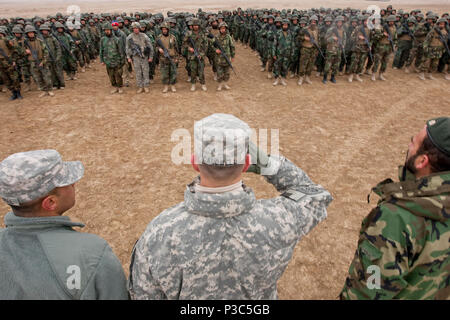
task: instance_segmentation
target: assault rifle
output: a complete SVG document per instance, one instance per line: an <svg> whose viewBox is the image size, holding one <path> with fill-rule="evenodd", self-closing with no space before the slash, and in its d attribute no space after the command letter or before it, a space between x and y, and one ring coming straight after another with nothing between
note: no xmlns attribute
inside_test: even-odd
<svg viewBox="0 0 450 320"><path fill-rule="evenodd" d="M306 28L304 29L303 30L308 37L310 38L310 42L313 43L314 46L318 49L321 56L325 59L325 57L320 47L317 43L314 38L309 32Z"/></svg>
<svg viewBox="0 0 450 320"><path fill-rule="evenodd" d="M395 49L394 44L392 38L391 32L390 31L389 26L390 25L386 24L383 26L384 30L388 33L388 39L391 45L392 50L394 53Z"/></svg>
<svg viewBox="0 0 450 320"><path fill-rule="evenodd" d="M367 45L369 50L368 53L371 60L373 63L374 59L371 51L371 47L369 41L368 41L364 26L364 24L361 29L361 32L364 38L364 40L366 44Z"/></svg>
<svg viewBox="0 0 450 320"><path fill-rule="evenodd" d="M447 35L447 39L445 39L442 33L439 28L435 28L435 29L439 36L440 41L443 43L446 50L449 55L450 55L450 50L448 44L449 39L449 35Z"/></svg>
<svg viewBox="0 0 450 320"><path fill-rule="evenodd" d="M193 49L194 49L194 54L200 64L201 64L201 57L195 45L195 43L192 38L193 37L189 37L189 39Z"/></svg>
<svg viewBox="0 0 450 320"><path fill-rule="evenodd" d="M214 46L220 50L221 52L222 57L226 60L227 63L231 68L234 74L237 76L237 75L229 58L226 54L223 48L220 44L219 42L212 33L209 33L208 36L210 39L214 39L214 43L213 41Z"/></svg>
<svg viewBox="0 0 450 320"><path fill-rule="evenodd" d="M28 39L26 38L24 38L24 42L25 44L31 52L31 54L35 62L40 70L44 73L44 70L42 65L41 67L41 62L38 57L37 53L33 48L32 50L31 44L30 44ZM38 41L37 39L34 41Z"/></svg>
<svg viewBox="0 0 450 320"><path fill-rule="evenodd" d="M343 45L341 37L340 37L338 32L336 28L334 28L333 31L338 39L338 45L341 47L344 58L345 63L347 64L347 60L346 56L345 49L344 45Z"/></svg>
<svg viewBox="0 0 450 320"><path fill-rule="evenodd" d="M176 64L175 64L170 56L168 49L165 47L161 40L162 39L157 39L157 44L162 50L163 48L164 53L164 57L166 57L170 62L173 68L177 68Z"/></svg>

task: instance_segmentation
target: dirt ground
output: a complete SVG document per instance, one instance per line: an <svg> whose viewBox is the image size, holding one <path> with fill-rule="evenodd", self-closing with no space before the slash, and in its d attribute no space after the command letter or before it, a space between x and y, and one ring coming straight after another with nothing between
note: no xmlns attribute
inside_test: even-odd
<svg viewBox="0 0 450 320"><path fill-rule="evenodd" d="M365 75L363 83L348 83L344 77L338 77L338 84L323 85L318 78L313 76L313 84L300 87L290 78L287 87L273 87L266 74L259 71L259 59L249 50L237 44L237 54L234 64L239 77L232 75L230 91L216 92L211 69L206 70L208 92L190 92L184 65L179 68L178 93L163 94L159 74L149 93L136 95L135 83L121 95L111 95L106 70L97 62L76 81L67 81L66 91L57 91L55 97L38 98L39 91L26 92L22 101L8 102L8 94L0 94L1 123L0 128L0 160L15 152L49 148L58 150L65 160L81 160L85 166L85 176L77 185L77 205L66 214L72 219L87 224L81 231L98 234L109 242L128 273L130 253L133 245L150 221L163 210L182 201L185 187L197 175L189 165L173 165L170 155L176 143L171 141L171 134L175 129L186 128L192 133L194 122L213 113L231 113L249 123L252 128L279 129L281 153L304 169L314 181L326 187L335 198L328 210L329 217L297 244L293 258L279 283L279 298L284 299L335 299L339 294L355 251L361 221L377 203L377 197L372 194L371 203L367 204L367 195L376 183L388 177L397 178L397 165L403 164L410 137L421 129L428 118L450 115L450 82L437 75L437 80L420 81L416 75L388 69L386 82L373 82ZM261 177L245 173L244 181L254 189L258 198L275 197L277 191ZM10 208L0 203L0 226L4 228L3 217ZM342 6L347 6L348 1L341 1Z"/></svg>

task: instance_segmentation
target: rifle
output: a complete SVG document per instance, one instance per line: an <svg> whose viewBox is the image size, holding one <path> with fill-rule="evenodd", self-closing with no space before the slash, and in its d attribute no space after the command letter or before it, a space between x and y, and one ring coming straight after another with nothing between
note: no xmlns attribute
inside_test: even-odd
<svg viewBox="0 0 450 320"><path fill-rule="evenodd" d="M313 43L314 46L318 49L320 54L323 58L324 60L325 58L325 57L321 49L320 48L320 47L312 36L306 28L303 30L310 39L311 43Z"/></svg>
<svg viewBox="0 0 450 320"><path fill-rule="evenodd" d="M347 60L346 56L345 49L344 45L343 45L341 37L340 37L338 32L336 28L334 28L333 31L337 37L338 39L338 43L342 50L342 51L344 58L345 64L347 64Z"/></svg>
<svg viewBox="0 0 450 320"><path fill-rule="evenodd" d="M39 35L43 38L40 39L44 42L44 44L46 47L49 53L50 57L52 60L52 61L56 62L56 61L55 57L48 44L45 38L42 34Z"/></svg>
<svg viewBox="0 0 450 320"><path fill-rule="evenodd" d="M14 65L15 70L20 74L20 72L16 63L15 65L13 60L13 59L6 54L2 48L0 48L0 55L1 55L7 60L10 65ZM6 39L5 41L7 41Z"/></svg>
<svg viewBox="0 0 450 320"><path fill-rule="evenodd" d="M360 30L363 35L364 39L365 42L368 47L369 50L368 53L371 60L373 63L374 59L371 51L371 47L369 41L368 41L364 26L364 24L361 29L362 30Z"/></svg>
<svg viewBox="0 0 450 320"><path fill-rule="evenodd" d="M404 22L403 27L407 32L410 37L415 41L416 40L414 35L413 33L406 22L405 24Z"/></svg>
<svg viewBox="0 0 450 320"><path fill-rule="evenodd" d="M24 38L24 42L25 44L31 52L33 58L38 67L41 71L42 72L44 72L43 66L39 65L41 64L41 62L38 57L37 53L33 48L32 50L31 44L30 44L28 39L26 38ZM34 41L38 41L37 39Z"/></svg>
<svg viewBox="0 0 450 320"><path fill-rule="evenodd" d="M133 39L130 36L129 43L131 44L132 48L133 55L137 53L142 59L145 59L145 55L144 54L141 50L139 46L135 43Z"/></svg>
<svg viewBox="0 0 450 320"><path fill-rule="evenodd" d="M77 61L77 59L74 55L68 47L67 49L67 47L64 42L63 42L58 38L57 34L56 34L52 32L52 34L59 43L64 50L69 53L73 60Z"/></svg>
<svg viewBox="0 0 450 320"><path fill-rule="evenodd" d="M212 33L209 33L208 36L210 39L214 39L214 43L213 41L214 46L220 50L221 52L222 57L226 60L227 63L231 68L234 74L237 76L237 75L231 62L229 59L229 58L225 53L224 49L223 48L215 37Z"/></svg>
<svg viewBox="0 0 450 320"><path fill-rule="evenodd" d="M201 64L201 58L193 40L192 37L189 37L189 39L193 49L194 49L194 54L200 64Z"/></svg>
<svg viewBox="0 0 450 320"><path fill-rule="evenodd" d="M450 50L448 44L448 39L446 40L443 35L439 28L435 28L435 29L439 36L440 41L443 43L446 50L449 55L450 55ZM449 38L449 37L450 36L446 37Z"/></svg>
<svg viewBox="0 0 450 320"><path fill-rule="evenodd" d="M170 55L167 49L162 42L161 39L157 39L156 43L162 50L163 48L164 53L164 57L166 57L170 62L173 68L177 68L176 64L175 64L170 56Z"/></svg>
<svg viewBox="0 0 450 320"><path fill-rule="evenodd" d="M395 50L394 45L391 34L388 23L383 26L384 30L388 33L388 39L391 45L391 47L394 53Z"/></svg>

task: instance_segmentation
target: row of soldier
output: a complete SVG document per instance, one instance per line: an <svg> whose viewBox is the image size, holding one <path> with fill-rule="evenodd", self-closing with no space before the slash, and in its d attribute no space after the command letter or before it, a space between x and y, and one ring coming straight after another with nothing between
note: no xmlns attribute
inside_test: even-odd
<svg viewBox="0 0 450 320"><path fill-rule="evenodd" d="M12 92L11 101L21 97L21 81L25 92L30 90L32 78L43 93L39 96L54 95L52 89L65 89L64 71L70 80L76 80L77 71L84 72L98 56L106 68L112 87L111 93L123 93L122 87L130 85L131 73L134 69L138 93L149 92L149 86L154 80L156 68L159 64L164 87L163 92L176 91L177 71L180 62L184 59L192 92L196 90L196 82L200 82L202 90L207 91L204 70L207 59L212 66L215 80L219 82L217 90L230 89L228 82L235 52L234 41L240 41L254 50L261 58L262 71L268 71L268 78L275 78L274 84L287 85L286 79L289 72L291 78L298 77L298 84L311 83L311 76L314 66L326 84L330 75L330 82L336 83L336 76L345 72L350 83L354 78L362 83L361 75L366 72L374 82L378 72L380 80L386 80L385 74L390 56L395 50L394 69L405 67L405 72L412 72L413 62L421 80L425 80L425 72L430 79L434 79L432 73L438 70L444 73L445 79L450 80L447 72L450 56L448 48L450 15L444 13L440 19L432 12L428 12L426 17L418 10L396 14L396 10L388 7L377 16L363 10L345 9L278 10L272 9L224 11L217 14L200 11L195 15L188 13L168 13L167 19L161 14L135 13L133 17L115 14L83 14L79 24L60 14L31 20L20 18L0 20L0 70L1 80Z"/></svg>

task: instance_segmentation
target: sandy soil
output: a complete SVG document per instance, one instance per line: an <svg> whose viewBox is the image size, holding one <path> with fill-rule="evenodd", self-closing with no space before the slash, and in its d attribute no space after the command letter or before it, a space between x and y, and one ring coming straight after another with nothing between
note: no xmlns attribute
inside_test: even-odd
<svg viewBox="0 0 450 320"><path fill-rule="evenodd" d="M338 77L338 84L325 86L315 76L313 85L298 86L290 79L288 86L274 88L264 73L259 72L259 60L250 50L237 45L236 69L239 77L231 76L232 91L216 93L211 68L206 71L208 92L190 92L184 67L180 67L178 93L163 95L159 76L148 94L135 95L135 84L122 95L111 95L106 70L97 63L76 81L68 81L66 91L57 91L55 97L38 98L39 91L27 92L23 101L9 102L7 94L0 94L1 121L0 160L12 153L34 149L54 148L60 152L65 160L81 160L86 168L85 176L77 185L77 205L66 215L87 225L82 231L98 234L109 242L127 272L131 248L149 222L164 209L182 201L185 187L196 175L189 165L174 166L169 159L175 143L170 140L174 129L187 128L192 134L194 121L216 112L231 113L247 122L254 128L280 129L280 152L303 168L313 180L323 185L331 191L335 199L329 209L329 218L298 243L291 262L279 283L280 299L336 299L341 289L356 247L361 221L376 204L377 197L372 194L372 202L367 204L367 194L376 183L388 177L396 178L397 165L403 163L410 137L422 128L428 118L450 114L450 83L438 75L438 80L422 82L416 76L389 69L386 76L389 81L372 83L366 75L363 83L347 83L343 77ZM245 182L255 190L257 197L274 197L277 192L259 176L245 174ZM9 207L0 203L1 221Z"/></svg>

